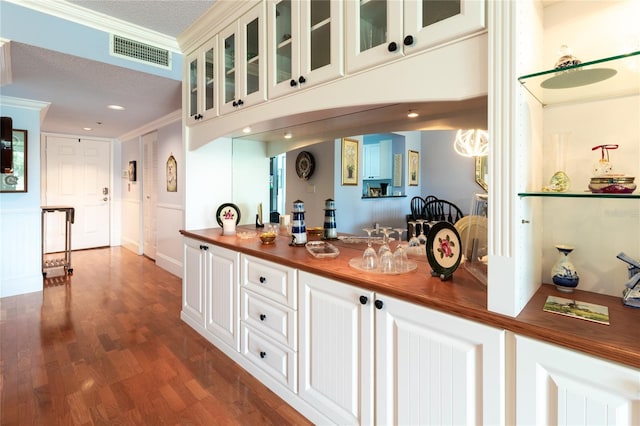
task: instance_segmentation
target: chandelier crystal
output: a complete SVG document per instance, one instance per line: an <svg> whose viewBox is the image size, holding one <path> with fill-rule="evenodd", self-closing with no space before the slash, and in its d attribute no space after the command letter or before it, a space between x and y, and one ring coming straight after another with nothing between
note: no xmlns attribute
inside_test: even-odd
<svg viewBox="0 0 640 426"><path fill-rule="evenodd" d="M468 157L478 157L487 156L489 151L488 136L488 131L477 129L465 130L459 129L456 135L454 146L455 151L460 155Z"/></svg>

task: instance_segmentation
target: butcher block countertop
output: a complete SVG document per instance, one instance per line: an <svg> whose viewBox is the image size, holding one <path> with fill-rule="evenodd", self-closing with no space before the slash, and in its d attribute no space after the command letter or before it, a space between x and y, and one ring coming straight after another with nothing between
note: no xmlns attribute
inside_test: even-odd
<svg viewBox="0 0 640 426"><path fill-rule="evenodd" d="M409 257L419 265L411 272L395 275L363 272L348 265L351 258L360 258L367 243L352 244L336 240L329 241L341 251L338 257L327 259L314 258L304 247L291 247L287 236L278 235L275 244L265 245L256 237L244 239L233 236L222 236L220 228L180 231L182 235L321 276L401 299L491 326L589 354L640 369L640 310L624 306L620 298L577 290L568 295L557 290L553 285L543 284L518 316L514 318L489 311L487 307L487 291L485 286L460 266L450 281L443 281L430 275L430 268L425 255ZM549 294L574 300L608 306L610 324L606 325L543 311L544 304ZM237 230L256 231L254 226L242 226Z"/></svg>

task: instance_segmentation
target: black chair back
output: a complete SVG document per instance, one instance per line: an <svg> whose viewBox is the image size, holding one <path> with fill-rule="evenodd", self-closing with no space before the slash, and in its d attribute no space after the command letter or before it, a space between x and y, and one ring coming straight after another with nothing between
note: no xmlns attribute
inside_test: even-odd
<svg viewBox="0 0 640 426"><path fill-rule="evenodd" d="M418 196L416 196L411 199L410 203L412 218L413 220L420 219L426 219L425 210L424 211L425 204L425 200Z"/></svg>
<svg viewBox="0 0 640 426"><path fill-rule="evenodd" d="M454 204L448 201L440 199L432 200L425 204L424 210L428 221L446 221L454 224L464 216L461 210Z"/></svg>

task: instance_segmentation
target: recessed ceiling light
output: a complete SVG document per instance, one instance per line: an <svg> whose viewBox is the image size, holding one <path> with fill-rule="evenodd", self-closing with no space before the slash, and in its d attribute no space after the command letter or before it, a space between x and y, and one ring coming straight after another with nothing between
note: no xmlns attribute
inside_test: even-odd
<svg viewBox="0 0 640 426"><path fill-rule="evenodd" d="M290 139L292 138L292 134L291 132L287 132L284 134L284 138L286 139Z"/></svg>
<svg viewBox="0 0 640 426"><path fill-rule="evenodd" d="M125 107L118 105L108 105L108 108L114 110L125 110Z"/></svg>
<svg viewBox="0 0 640 426"><path fill-rule="evenodd" d="M83 130L87 131L91 131L94 129L90 127L84 127Z"/></svg>
<svg viewBox="0 0 640 426"><path fill-rule="evenodd" d="M407 117L412 118L418 117L419 114L412 110L409 110L407 116Z"/></svg>
<svg viewBox="0 0 640 426"><path fill-rule="evenodd" d="M245 126L247 127L244 127L242 131L244 132L242 133L250 133L251 131L251 127L249 126Z"/></svg>

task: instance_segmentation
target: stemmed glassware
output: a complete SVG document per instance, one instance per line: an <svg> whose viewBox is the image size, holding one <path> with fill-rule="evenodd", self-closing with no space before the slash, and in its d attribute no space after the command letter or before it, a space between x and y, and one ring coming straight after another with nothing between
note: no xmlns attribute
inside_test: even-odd
<svg viewBox="0 0 640 426"><path fill-rule="evenodd" d="M389 232L392 228L387 226L385 227L381 227L379 228L383 235L383 242L379 249L378 250L378 256L380 259L385 252L389 252L391 251L388 242L389 244Z"/></svg>
<svg viewBox="0 0 640 426"><path fill-rule="evenodd" d="M393 254L393 261L396 272L402 272L406 269L408 262L408 257L405 249L402 244L402 235L404 231L404 228L393 228L398 234L398 243L395 250Z"/></svg>
<svg viewBox="0 0 640 426"><path fill-rule="evenodd" d="M425 219L416 219L417 222L420 226L420 233L417 237L421 245L426 245L427 238L424 232L424 225L426 221Z"/></svg>
<svg viewBox="0 0 640 426"><path fill-rule="evenodd" d="M377 268L378 264L378 256L375 249L372 247L371 238L371 233L375 230L372 228L365 228L362 230L368 233L367 247L363 254L362 261L362 265L363 269L367 269L372 270Z"/></svg>
<svg viewBox="0 0 640 426"><path fill-rule="evenodd" d="M393 254L389 246L389 233L392 227L381 227L383 235L383 243L378 252L381 272L385 273L394 272L394 263Z"/></svg>
<svg viewBox="0 0 640 426"><path fill-rule="evenodd" d="M408 242L408 247L418 247L420 246L420 242L416 235L416 221L410 221L409 223L410 225L411 223L413 232L411 237Z"/></svg>

